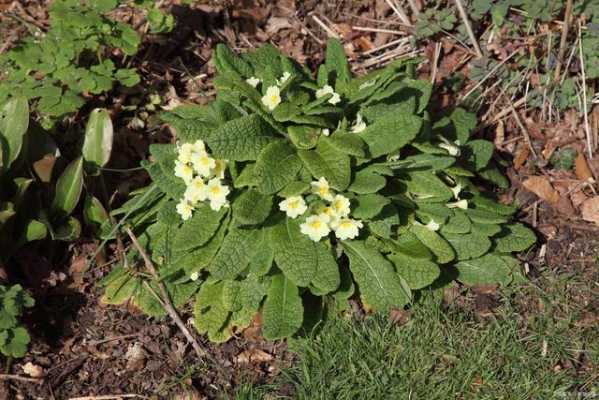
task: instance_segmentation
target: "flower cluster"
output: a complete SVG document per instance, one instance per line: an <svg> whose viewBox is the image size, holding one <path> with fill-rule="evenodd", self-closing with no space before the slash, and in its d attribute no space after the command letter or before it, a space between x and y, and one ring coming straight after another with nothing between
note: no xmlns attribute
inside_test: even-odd
<svg viewBox="0 0 599 400"><path fill-rule="evenodd" d="M227 161L212 158L207 151L204 143L201 139L193 143L185 143L178 146L178 157L175 163L174 171L176 176L182 179L187 186L183 197L177 205L176 210L181 216L183 220L188 220L192 215L193 210L200 202L209 201L210 207L216 211L228 206L227 196L230 192L230 188L221 182L224 178Z"/></svg>
<svg viewBox="0 0 599 400"><path fill-rule="evenodd" d="M322 177L318 181L311 182L311 191L322 199L326 201L328 204L317 209L316 213L307 217L304 223L300 225L301 232L309 236L312 241L318 241L333 231L338 239L343 240L355 238L359 233L359 229L363 227L362 221L350 218L350 203L349 199L342 195L333 193L326 178ZM279 208L286 213L288 217L294 219L303 214L308 210L308 206L302 196L293 196L287 198L279 203Z"/></svg>

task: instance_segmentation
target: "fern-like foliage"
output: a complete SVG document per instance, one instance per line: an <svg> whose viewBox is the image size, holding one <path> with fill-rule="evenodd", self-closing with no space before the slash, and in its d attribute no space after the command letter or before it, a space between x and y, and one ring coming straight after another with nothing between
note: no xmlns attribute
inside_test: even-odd
<svg viewBox="0 0 599 400"><path fill-rule="evenodd" d="M264 337L275 340L295 334L306 320L313 320L325 306L343 310L351 296L358 296L367 308L382 311L411 304L416 290L456 279L466 285L507 284L519 278L519 263L510 253L528 248L536 237L527 227L510 221L516 207L499 204L472 183L476 177L504 186L508 184L492 161L493 143L471 137L477 118L460 108L434 116L428 111L432 85L414 77L414 61L399 61L365 76L353 76L340 43L332 40L316 76L268 45L239 57L222 45L215 52L217 99L206 106L184 105L162 116L177 131L178 144L158 144L151 146L151 160L143 163L154 183L135 194L114 216L125 215L156 265L175 304L180 306L195 294L195 327L214 341L224 341L249 324L258 312L262 314ZM107 277L104 302L116 304L129 300L151 315L165 315L150 288L156 284L134 269L120 266ZM228 189L227 203L189 200L190 181L198 184L197 198L210 198L213 192L201 192L203 171L194 178L187 149L197 145L199 155L228 163L216 191Z"/></svg>

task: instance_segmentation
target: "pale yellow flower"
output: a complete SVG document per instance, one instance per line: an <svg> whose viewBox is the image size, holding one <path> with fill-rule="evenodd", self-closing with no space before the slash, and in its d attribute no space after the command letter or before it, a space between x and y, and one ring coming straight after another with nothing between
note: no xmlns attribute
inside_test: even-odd
<svg viewBox="0 0 599 400"><path fill-rule="evenodd" d="M193 209L192 205L187 201L186 200L182 200L177 204L176 209L177 213L181 216L181 218L185 221L191 218Z"/></svg>
<svg viewBox="0 0 599 400"><path fill-rule="evenodd" d="M335 232L336 237L341 240L353 239L359 235L359 229L363 228L363 224L360 220L356 220L348 218L344 218L331 225Z"/></svg>
<svg viewBox="0 0 599 400"><path fill-rule="evenodd" d="M293 196L288 198L287 198L279 203L280 210L286 212L287 216L293 219L305 213L307 206L304 200L301 196Z"/></svg>
<svg viewBox="0 0 599 400"><path fill-rule="evenodd" d="M281 102L280 89L276 86L270 86L267 90L265 95L261 99L263 104L271 111L275 109Z"/></svg>
<svg viewBox="0 0 599 400"><path fill-rule="evenodd" d="M247 79L246 78L246 82L251 86L255 88L256 88L261 81L260 79L253 76Z"/></svg>
<svg viewBox="0 0 599 400"><path fill-rule="evenodd" d="M312 241L318 242L322 238L329 234L330 230L328 223L328 218L324 215L313 215L307 218L305 222L300 225L300 229L302 233L309 236Z"/></svg>
<svg viewBox="0 0 599 400"><path fill-rule="evenodd" d="M207 187L207 197L210 201L210 206L213 210L217 211L228 204L226 196L230 193L229 187L221 183L220 179L214 178L208 182Z"/></svg>
<svg viewBox="0 0 599 400"><path fill-rule="evenodd" d="M211 173L212 169L214 169L216 165L216 160L209 156L208 152L202 151L203 152L194 153L192 156L192 162L193 168L200 176L205 177L209 177Z"/></svg>
<svg viewBox="0 0 599 400"><path fill-rule="evenodd" d="M350 211L350 201L347 197L338 194L332 199L331 206L339 217L345 217L349 215Z"/></svg>
<svg viewBox="0 0 599 400"><path fill-rule="evenodd" d="M176 161L175 164L174 172L175 176L180 178L183 179L186 184L188 184L193 178L193 169L189 164L178 161Z"/></svg>
<svg viewBox="0 0 599 400"><path fill-rule="evenodd" d="M330 188L328 181L323 176L317 181L311 182L311 186L312 192L318 195L323 199L329 201L333 201L333 194Z"/></svg>
<svg viewBox="0 0 599 400"><path fill-rule="evenodd" d="M468 203L466 199L451 203L447 203L446 206L449 208L457 208L464 209L464 210L468 209Z"/></svg>

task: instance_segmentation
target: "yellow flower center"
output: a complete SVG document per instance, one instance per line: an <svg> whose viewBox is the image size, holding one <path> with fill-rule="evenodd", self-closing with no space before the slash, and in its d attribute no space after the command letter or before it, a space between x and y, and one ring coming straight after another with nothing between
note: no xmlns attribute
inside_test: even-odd
<svg viewBox="0 0 599 400"><path fill-rule="evenodd" d="M318 229L322 226L322 222L319 220L315 220L310 223L310 227L314 229Z"/></svg>
<svg viewBox="0 0 599 400"><path fill-rule="evenodd" d="M299 207L299 202L298 200L294 200L288 203L288 208L293 209L295 209Z"/></svg>
<svg viewBox="0 0 599 400"><path fill-rule="evenodd" d="M343 221L342 223L341 221L340 227L344 229L351 228L353 225L351 221Z"/></svg>
<svg viewBox="0 0 599 400"><path fill-rule="evenodd" d="M210 188L211 193L215 195L219 194L221 192L221 188L217 186Z"/></svg>

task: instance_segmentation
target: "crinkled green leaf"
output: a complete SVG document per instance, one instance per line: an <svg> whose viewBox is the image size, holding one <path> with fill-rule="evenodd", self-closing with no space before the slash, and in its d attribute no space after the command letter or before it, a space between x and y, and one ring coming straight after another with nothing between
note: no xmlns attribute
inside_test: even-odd
<svg viewBox="0 0 599 400"><path fill-rule="evenodd" d="M217 279L233 279L248 266L255 252L258 251L258 245L262 242L264 235L264 230L260 229L244 229L235 227L230 229L225 237L221 247L212 261L209 269L213 277Z"/></svg>
<svg viewBox="0 0 599 400"><path fill-rule="evenodd" d="M336 260L331 251L325 244L319 242L316 244L315 249L317 257L317 269L311 283L311 290L314 295L323 295L334 291L339 287L340 281L339 267Z"/></svg>
<svg viewBox="0 0 599 400"><path fill-rule="evenodd" d="M423 244L429 248L436 257L438 263L445 264L451 261L455 258L455 253L449 243L445 239L435 232L422 225L413 225L410 229Z"/></svg>
<svg viewBox="0 0 599 400"><path fill-rule="evenodd" d="M247 160L256 160L263 149L275 140L275 132L270 125L257 115L253 114L229 121L216 130L208 137L207 141L213 156L222 159L242 161Z"/></svg>
<svg viewBox="0 0 599 400"><path fill-rule="evenodd" d="M526 250L536 242L536 236L532 230L520 223L502 225L502 230L500 234L494 238L495 242L495 250L499 252L509 253L510 252L517 252Z"/></svg>
<svg viewBox="0 0 599 400"><path fill-rule="evenodd" d="M302 326L304 309L298 288L283 274L278 274L273 276L263 308L263 326L262 330L264 337L268 340L273 340L285 338L294 334Z"/></svg>
<svg viewBox="0 0 599 400"><path fill-rule="evenodd" d="M269 215L271 211L273 203L273 197L268 195L264 195L253 189L248 189L239 196L233 203L233 217L236 222L242 225L254 225L262 223Z"/></svg>
<svg viewBox="0 0 599 400"><path fill-rule="evenodd" d="M454 234L444 233L443 236L452 246L456 254L457 260L464 260L479 257L486 253L491 247L491 241L484 235L472 233L466 234Z"/></svg>
<svg viewBox="0 0 599 400"><path fill-rule="evenodd" d="M467 260L463 260L455 264L455 266L459 273L458 278L461 282L468 285L507 284L512 280L512 269L500 256L494 253L490 253L478 258Z"/></svg>
<svg viewBox="0 0 599 400"><path fill-rule="evenodd" d="M359 133L360 137L366 142L371 157L375 158L383 155L392 153L400 149L414 139L421 129L422 123L422 119L414 115L408 114L397 114L391 113L369 125L363 132Z"/></svg>
<svg viewBox="0 0 599 400"><path fill-rule="evenodd" d="M429 260L418 258L413 258L400 254L390 254L388 257L394 264L398 274L403 278L411 289L416 290L428 286L436 280L440 275L440 269L438 265Z"/></svg>
<svg viewBox="0 0 599 400"><path fill-rule="evenodd" d="M319 256L316 250L316 246L307 235L301 233L299 221L286 218L273 227L270 232L271 244L274 250L274 258L277 265L288 278L298 286L305 287L313 280L318 269Z"/></svg>
<svg viewBox="0 0 599 400"><path fill-rule="evenodd" d="M261 193L268 194L272 194L282 189L288 184L294 180L302 167L302 163L295 149L287 143L281 141L269 144L259 155L255 165L253 173L256 178L257 188Z"/></svg>
<svg viewBox="0 0 599 400"><path fill-rule="evenodd" d="M331 186L335 189L341 191L345 190L349 184L351 176L350 159L348 155L335 149L327 140L320 140L316 150L299 150L298 153L301 159L314 178L318 180L322 177L325 177Z"/></svg>
<svg viewBox="0 0 599 400"><path fill-rule="evenodd" d="M201 246L207 242L215 233L219 228L222 218L227 213L226 209L222 208L218 211L214 211L206 203L202 203L195 209L191 218L183 223L176 233L173 239L172 246L174 250L179 251L190 249Z"/></svg>
<svg viewBox="0 0 599 400"><path fill-rule="evenodd" d="M347 253L350 263L350 268L354 278L357 283L362 297L369 305L380 311L387 311L392 308L403 307L411 301L411 293L409 288L406 283L395 271L392 264L387 260L377 251L367 247L363 241L352 240L342 242L343 247Z"/></svg>

